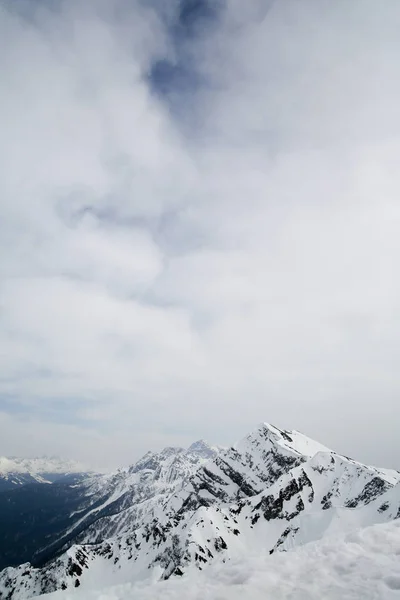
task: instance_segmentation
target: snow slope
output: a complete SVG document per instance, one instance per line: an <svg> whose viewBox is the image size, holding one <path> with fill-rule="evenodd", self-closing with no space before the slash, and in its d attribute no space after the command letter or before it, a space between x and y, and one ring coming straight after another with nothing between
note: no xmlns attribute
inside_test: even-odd
<svg viewBox="0 0 400 600"><path fill-rule="evenodd" d="M85 589L68 592L58 592L45 596L45 600L182 600L242 600L246 598L254 600L397 600L400 596L400 571L399 567L400 545L400 520L387 524L370 527L355 533L325 539L285 553L279 553L273 556L266 554L249 555L247 552L225 563L220 561L201 572L193 569L184 577L156 583L149 581L143 584L128 584L99 589Z"/></svg>
<svg viewBox="0 0 400 600"><path fill-rule="evenodd" d="M35 485L12 485L1 487L0 500L0 569L31 561L38 568L74 544L99 542L128 528L132 530L164 500L165 496L180 488L196 469L215 455L216 449L199 440L186 450L179 448L167 448L158 453L149 453L135 464L111 474L59 474L52 476L53 485L42 485L49 482L40 477L40 482L30 479ZM31 471L41 469L36 460ZM21 470L27 468L22 464Z"/></svg>
<svg viewBox="0 0 400 600"><path fill-rule="evenodd" d="M201 440L191 445L188 449L168 447L157 453L149 452L135 464L127 468L121 469L116 473L99 478L95 477L87 487L87 495L91 497L91 501L94 506L93 510L83 515L82 520L78 520L67 534L81 527L82 522L95 514L96 518L95 522L76 535L75 543L96 543L125 531L133 531L147 519L151 518L155 515L158 508L164 504L165 500L184 486L200 467L216 456L218 449ZM108 508L107 514L103 513Z"/></svg>
<svg viewBox="0 0 400 600"><path fill-rule="evenodd" d="M284 431L264 423L233 447L222 451L193 470L190 451L166 449L159 455L148 454L124 475L132 479L134 492L107 520L107 524L101 535L110 532L107 540L94 545L99 528L83 532L89 545L76 545L43 569L32 569L29 564L0 573L0 590L8 591L5 598L20 600L44 592L75 587L90 588L94 585L170 578L191 573L193 569L206 570L221 559L237 560L245 553L265 553L269 556L283 550L289 550L329 536L341 534L377 523L384 523L400 517L400 474L370 467L341 456L297 432Z"/></svg>

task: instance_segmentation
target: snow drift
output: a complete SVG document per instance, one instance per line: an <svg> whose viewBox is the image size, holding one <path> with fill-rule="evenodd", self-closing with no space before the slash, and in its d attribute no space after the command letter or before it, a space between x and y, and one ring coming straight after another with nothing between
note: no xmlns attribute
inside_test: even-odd
<svg viewBox="0 0 400 600"><path fill-rule="evenodd" d="M28 564L4 570L0 575L0 591L6 600L21 600L44 593L75 588L86 590L116 584L146 582L199 576L192 573L209 573L224 561L234 564L245 555L264 556L263 561L274 560L284 570L287 559L274 557L284 551L292 551L316 541L351 533L372 525L389 523L386 535L398 536L397 519L400 515L400 475L396 472L367 466L339 455L296 431L285 431L264 423L234 446L218 452L200 444L186 450L169 448L157 455L149 453L135 465L126 470L122 486L130 481L130 493L122 504L116 504L115 513L99 520L82 533L85 544L76 544L41 569L34 569ZM311 549L302 549L299 560L309 560ZM392 584L382 590L389 594L396 583Z"/></svg>

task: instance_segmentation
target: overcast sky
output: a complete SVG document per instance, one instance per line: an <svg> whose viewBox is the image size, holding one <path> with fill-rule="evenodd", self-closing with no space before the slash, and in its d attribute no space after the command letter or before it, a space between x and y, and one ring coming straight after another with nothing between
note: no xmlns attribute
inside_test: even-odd
<svg viewBox="0 0 400 600"><path fill-rule="evenodd" d="M232 444L262 421L299 430L338 451L363 461L400 469L400 366L400 0L265 0L187 1L95 0L0 0L0 455L58 454L109 467L131 463L149 449L187 444L200 437L219 444Z"/></svg>

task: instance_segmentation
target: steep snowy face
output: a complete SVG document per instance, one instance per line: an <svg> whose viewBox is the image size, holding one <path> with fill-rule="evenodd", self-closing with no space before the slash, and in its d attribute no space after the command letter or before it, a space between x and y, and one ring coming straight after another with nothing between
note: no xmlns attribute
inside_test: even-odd
<svg viewBox="0 0 400 600"><path fill-rule="evenodd" d="M157 514L162 511L162 507L173 493L179 493L199 468L208 463L210 459L216 456L217 450L203 441L194 444L186 450L182 448L166 448L158 453L149 452L136 463L127 469L120 470L115 475L93 480L93 487L88 487L88 493L91 497L95 507L89 518L96 516L94 522L87 527L82 527L83 521L78 523L81 532L73 539L77 543L97 543L112 536L128 531L133 531L145 521L153 518ZM103 503L96 498L105 498Z"/></svg>
<svg viewBox="0 0 400 600"><path fill-rule="evenodd" d="M319 539L328 534L336 533L392 519L400 515L400 494L399 475L389 474L385 471L366 466L331 452L319 452L313 458L279 478L273 486L249 500L230 507L224 516L224 528L226 532L226 543L228 548L231 541L235 547L236 541L232 533L235 528L237 536L244 530L253 547L265 548L271 553Z"/></svg>
<svg viewBox="0 0 400 600"><path fill-rule="evenodd" d="M246 552L264 552L271 554L313 541L332 533L336 533L400 517L400 474L366 466L337 454L297 432L284 431L264 423L232 448L222 451L212 459L193 470L193 456L196 444L187 451L169 448L157 455L150 453L135 465L122 473L125 487L130 480L131 496L127 506L107 516L107 523L111 529L117 522L116 534L110 535L106 541L95 545L76 545L43 569L32 569L29 564L0 573L0 588L7 599L20 600L39 593L80 586L103 575L110 581L120 582L146 579L152 576L163 580L195 568L202 569L219 557L232 559ZM97 530L84 533L90 537L96 535Z"/></svg>
<svg viewBox="0 0 400 600"><path fill-rule="evenodd" d="M92 474L81 479L63 476L52 485L16 486L0 495L0 570L29 560L38 568L76 543L99 543L107 538L125 531L133 531L160 506L171 493L179 489L199 467L207 462L205 455L215 455L214 451L204 442L199 449L166 448L161 453L149 453L132 466L108 475ZM22 532L19 523L25 523Z"/></svg>
<svg viewBox="0 0 400 600"><path fill-rule="evenodd" d="M191 510L179 510L166 521L155 522L145 530L145 540L136 535L135 543L141 547L133 559L139 563L135 577L141 578L144 571L143 556L153 556L153 560L148 562L147 568L163 568L162 577L167 578L174 574L181 574L194 565L201 569L221 554L232 558L245 549L273 552L304 544L329 534L355 529L359 527L389 520L400 515L400 484L394 485L394 476L383 471L363 465L330 452L319 452L312 458L304 461L285 472L262 492L253 496L240 498L235 504L208 503ZM110 552L120 560L124 560L115 546Z"/></svg>
<svg viewBox="0 0 400 600"><path fill-rule="evenodd" d="M181 493L174 496L168 504L167 511L182 513L189 508L193 509L202 506L210 506L215 503L232 503L244 498L250 497L255 495L274 483L281 475L304 462L318 451L327 451L327 448L297 432L283 431L267 423L263 423L257 428L233 447L221 451L215 459L198 471Z"/></svg>
<svg viewBox="0 0 400 600"><path fill-rule="evenodd" d="M60 553L60 545L64 544L66 552L58 559L53 561L50 568L34 569L28 564L18 567L5 569L0 575L0 598L2 588L7 597L25 597L26 593L33 595L52 589L59 589L66 585L65 580L71 582L81 570L80 562L85 562L88 556L84 547L77 546L69 551L68 549L74 541L91 544L102 541L107 537L115 536L122 531L133 532L147 522L151 522L156 513L162 513L163 506L171 495L182 488L198 469L216 455L217 449L202 441L194 444L187 450L180 448L166 448L158 453L149 452L135 464L110 475L93 475L76 486L81 497L81 504L70 516L71 526L59 535L55 543L45 548L42 553ZM100 556L107 556L109 544L100 544Z"/></svg>
<svg viewBox="0 0 400 600"><path fill-rule="evenodd" d="M86 570L84 566L100 560L115 561L115 565L134 559L136 574L140 577L156 564L162 567L165 577L169 576L172 565L178 566L179 561L169 562L169 555L183 554L182 546L190 542L189 530L196 527L199 511L215 505L217 510L243 499L250 498L274 483L280 476L306 461L315 452L326 448L295 432L285 432L267 424L263 424L233 447L216 454L216 450L202 442L196 442L187 451L180 448L167 448L160 453L147 453L138 463L109 477L95 479L92 487L88 487L87 494L94 506L93 511L84 514L81 521L74 524L74 531L68 531L68 544L72 538L75 542L92 544L108 538L107 542L91 548L81 546L71 550L52 566L51 572L57 572L50 585L48 568L44 580L39 570L25 569L24 573L12 571L12 578L22 582L38 580L38 585L52 586L70 585L73 577L69 575L71 561L80 570ZM222 551L224 544L217 540L214 544ZM216 531L213 539L220 538Z"/></svg>

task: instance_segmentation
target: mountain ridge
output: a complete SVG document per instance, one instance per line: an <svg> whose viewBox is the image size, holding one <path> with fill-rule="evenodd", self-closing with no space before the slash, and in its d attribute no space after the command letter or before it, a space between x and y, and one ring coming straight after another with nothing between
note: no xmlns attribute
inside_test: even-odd
<svg viewBox="0 0 400 600"><path fill-rule="evenodd" d="M168 448L160 453L148 453L124 474L134 479L132 495L126 497L116 512L93 524L81 537L85 543L72 546L42 569L34 569L28 564L0 572L0 587L7 600L24 600L28 597L56 590L82 586L96 576L100 586L103 577L118 583L150 578L167 579L195 569L203 569L220 557L230 560L245 548L273 553L296 547L332 534L392 520L400 517L400 473L371 467L342 456L296 431L282 430L264 422L238 443L194 464L189 450Z"/></svg>
<svg viewBox="0 0 400 600"><path fill-rule="evenodd" d="M20 563L30 561L35 567L39 567L69 548L73 543L99 542L111 535L117 535L127 520L134 528L134 522L159 502L167 492L186 480L196 467L207 459L214 450L204 442L193 449L167 448L159 452L149 452L133 465L119 469L113 473L105 474L91 473L81 477L60 477L51 485L35 482L30 485L14 486L0 495L0 569L9 566L16 566ZM17 561L18 551L21 559Z"/></svg>

